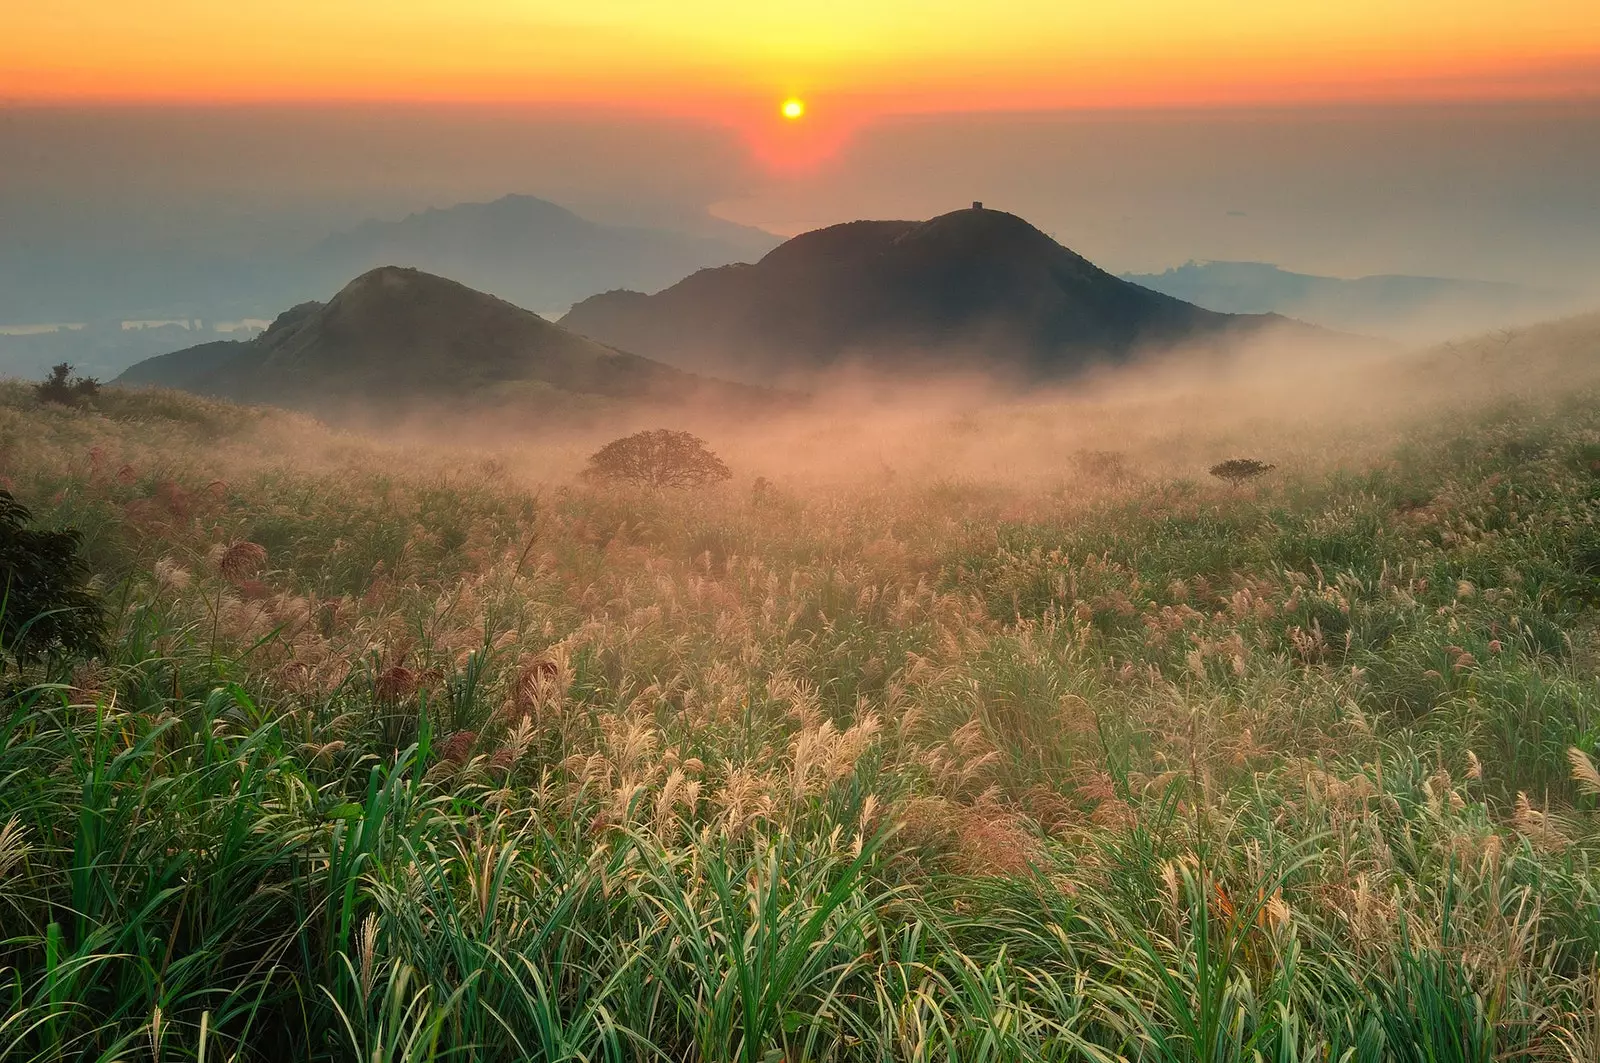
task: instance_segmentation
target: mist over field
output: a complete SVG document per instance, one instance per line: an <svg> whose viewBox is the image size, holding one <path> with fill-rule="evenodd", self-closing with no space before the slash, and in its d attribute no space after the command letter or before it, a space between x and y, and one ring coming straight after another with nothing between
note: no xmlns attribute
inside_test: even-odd
<svg viewBox="0 0 1600 1063"><path fill-rule="evenodd" d="M452 401L423 402L399 416L388 406L345 405L330 429L355 428L350 439L446 466L486 461L510 481L530 490L564 489L578 481L589 456L609 439L660 425L701 435L732 464L738 485L762 479L802 492L895 493L947 489L1021 500L1040 494L1059 500L1175 480L1197 480L1213 464L1238 453L1258 453L1308 476L1369 469L1417 430L1496 406L1558 404L1600 384L1600 367L1592 346L1600 321L1588 314L1519 330L1507 330L1419 348L1372 344L1348 337L1342 346L1305 348L1298 336L1268 336L1218 349L1159 348L1131 366L1098 368L1063 384L1022 386L1014 378L983 373L881 374L850 367L807 377L804 391L776 392L766 408L734 407L717 395L589 408L576 415L524 417L511 407L488 411L463 424ZM281 460L318 463L315 450Z"/></svg>
<svg viewBox="0 0 1600 1063"><path fill-rule="evenodd" d="M9 18L0 47L0 1060L643 1063L1573 1063L1600 1060L1600 153L1600 25L1578 0L1199 6L1168 0L1102 8L1003 0L976 16L963 5L536 4L112 5L68 0Z"/></svg>
<svg viewBox="0 0 1600 1063"><path fill-rule="evenodd" d="M127 386L51 403L27 383L0 386L0 472L9 544L26 528L74 528L106 632L97 646L58 626L9 626L0 805L14 918L8 1045L24 1052L130 1045L157 1029L168 1046L223 1043L242 1056L298 1055L327 1030L328 1058L385 1056L384 1045L464 1044L494 1058L742 1058L768 1044L799 1058L965 1060L997 1036L1005 1059L1045 1059L1066 1043L1095 1058L1126 1059L1226 1028L1248 1043L1379 1061L1428 1045L1467 1045L1469 1058L1588 1050L1596 939L1587 860L1596 843L1596 497L1600 324L1592 315L1420 350L1356 342L1340 353L1273 332L1230 346L1177 347L1026 389L1007 377L822 372L805 392L737 410L715 399L474 413L470 393L328 418ZM601 459L612 447L659 429L689 433L696 488ZM183 998L147 982L136 942L171 935L179 911ZM305 318L327 352L349 301ZM35 960L70 955L83 973L62 984ZM75 764L101 775L86 797Z"/></svg>

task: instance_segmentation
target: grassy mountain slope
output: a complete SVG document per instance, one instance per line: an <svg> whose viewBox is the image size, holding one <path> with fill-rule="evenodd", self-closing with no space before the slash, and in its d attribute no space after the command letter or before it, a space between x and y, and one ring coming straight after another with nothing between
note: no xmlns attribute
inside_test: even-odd
<svg viewBox="0 0 1600 1063"><path fill-rule="evenodd" d="M933 366L1036 377L1061 375L1094 363L1124 359L1138 348L1211 341L1271 326L1293 327L1281 318L1221 315L1118 279L1062 246L1018 217L997 210L962 210L924 222L888 221L848 223L804 234L771 251L758 263L702 271L655 295L613 291L578 303L561 322L578 332L688 368L764 381L854 362L884 371Z"/></svg>
<svg viewBox="0 0 1600 1063"><path fill-rule="evenodd" d="M596 343L508 303L455 282L411 269L383 266L354 279L326 304L308 303L285 312L260 336L247 342L207 344L138 363L116 379L119 384L173 387L225 398L314 409L358 402L390 407L449 401L487 402L510 401L539 392L629 400L671 400L724 390L731 396L741 391Z"/></svg>
<svg viewBox="0 0 1600 1063"><path fill-rule="evenodd" d="M1295 388L1208 421L1145 416L1158 396L1111 397L1089 434L1074 403L1017 404L883 426L886 437L922 436L932 476L862 469L845 485L809 482L781 449L706 431L736 479L702 494L595 488L572 476L585 445L438 452L333 433L297 415L151 390L108 389L91 409L40 406L21 385L0 385L0 480L48 526L76 525L116 620L105 659L0 664L0 890L5 1058L299 1058L541 1060L1140 1061L1593 1059L1600 1048L1600 807L1600 317L1442 348L1346 386L1365 402L1312 418ZM1025 452L1055 459L1024 481L955 477L955 455L977 444L990 470ZM1252 454L1280 467L1240 488L1205 475L1216 454ZM998 450L1004 432L1031 421L1040 433ZM1479 389L1444 399L1439 383L1463 379Z"/></svg>

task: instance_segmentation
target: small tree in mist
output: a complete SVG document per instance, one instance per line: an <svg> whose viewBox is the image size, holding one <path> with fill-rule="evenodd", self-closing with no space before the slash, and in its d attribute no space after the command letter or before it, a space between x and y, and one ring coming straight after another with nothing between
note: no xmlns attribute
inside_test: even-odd
<svg viewBox="0 0 1600 1063"><path fill-rule="evenodd" d="M70 363L61 363L52 367L49 376L41 383L35 385L36 396L43 402L74 406L98 394L99 384L95 378L76 375Z"/></svg>
<svg viewBox="0 0 1600 1063"><path fill-rule="evenodd" d="M1223 480L1236 487L1256 478L1275 468L1275 465L1248 458L1233 458L1212 466L1209 471L1211 475Z"/></svg>
<svg viewBox="0 0 1600 1063"><path fill-rule="evenodd" d="M641 432L613 441L591 456L583 475L585 479L596 482L623 482L659 488L694 488L729 479L732 474L726 464L708 449L704 441L687 432L657 429Z"/></svg>
<svg viewBox="0 0 1600 1063"><path fill-rule="evenodd" d="M103 646L104 616L99 597L87 586L88 569L79 552L80 538L75 530L50 531L30 528L31 514L6 491L0 489L0 642L7 653L24 660L54 653L81 655L99 653Z"/></svg>

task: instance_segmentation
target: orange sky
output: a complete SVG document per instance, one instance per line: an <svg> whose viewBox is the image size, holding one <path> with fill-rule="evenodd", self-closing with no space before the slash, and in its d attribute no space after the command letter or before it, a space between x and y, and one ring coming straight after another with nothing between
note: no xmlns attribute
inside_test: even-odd
<svg viewBox="0 0 1600 1063"><path fill-rule="evenodd" d="M13 6L0 39L0 99L36 101L488 100L673 112L744 126L765 153L812 152L878 113L999 109L1600 95L1600 2L1592 0L1134 0L593 0L246 0L52 0ZM785 129L776 107L789 94L807 99L807 117Z"/></svg>

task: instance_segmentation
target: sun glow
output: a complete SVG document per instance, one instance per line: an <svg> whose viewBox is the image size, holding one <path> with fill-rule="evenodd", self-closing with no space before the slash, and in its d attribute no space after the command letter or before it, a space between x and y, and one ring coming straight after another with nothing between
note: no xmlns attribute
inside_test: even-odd
<svg viewBox="0 0 1600 1063"><path fill-rule="evenodd" d="M1118 5L1063 4L1056 0L998 0L975 19L969 0L816 0L800 7L731 0L631 0L585 6L546 0L279 0L219 5L208 0L54 0L50 4L10 5L0 44L0 97L9 100L189 101L193 102L403 100L637 106L718 118L756 98L770 123L772 93L785 122L818 120L796 91L822 85L834 100L855 99L876 113L1396 99L1567 97L1600 93L1600 28L1592 0L1304 0L1297 4L1239 0L1224 14L1198 0L1134 0Z"/></svg>
<svg viewBox="0 0 1600 1063"><path fill-rule="evenodd" d="M254 0L229 5L206 0L54 0L47 4L10 4L0 42L0 122L12 102L234 103L396 101L525 105L576 111L643 111L737 126L760 159L789 168L816 163L848 141L853 132L886 115L1393 101L1600 98L1600 25L1591 0L1301 0L1298 4L1237 0L1225 15L1200 0L1130 0L1125 4L1064 4L1057 0L997 0L975 19L970 0L814 0L806 5L752 4L745 0L631 0L585 5L536 0Z"/></svg>

